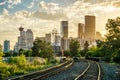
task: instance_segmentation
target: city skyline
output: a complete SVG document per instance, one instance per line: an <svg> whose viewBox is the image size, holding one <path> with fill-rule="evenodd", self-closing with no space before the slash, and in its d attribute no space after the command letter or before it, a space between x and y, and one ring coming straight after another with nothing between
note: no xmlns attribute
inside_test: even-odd
<svg viewBox="0 0 120 80"><path fill-rule="evenodd" d="M67 20L69 23L69 37L77 37L77 33L76 32L78 25L78 23L82 23L84 24L85 15L95 15L96 17L96 31L98 31L102 33L103 34L105 34L105 23L107 23L107 19L110 18L115 18L119 16L120 12L120 0L62 0L32 0L26 1L28 0L0 0L0 44L4 45L3 44L3 41L6 40L10 40L11 46L11 48L12 50L14 45L17 40L17 36L19 36L19 32L18 28L21 26L22 26L26 29L32 29L33 32L35 37L39 37L45 35L45 33L49 33L53 31L51 30L55 28L59 31L60 31L60 21L65 20Z"/></svg>

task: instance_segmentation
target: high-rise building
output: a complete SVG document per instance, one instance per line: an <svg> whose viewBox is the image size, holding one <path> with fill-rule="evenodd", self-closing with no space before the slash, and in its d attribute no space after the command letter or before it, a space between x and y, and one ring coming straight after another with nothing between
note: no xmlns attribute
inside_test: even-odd
<svg viewBox="0 0 120 80"><path fill-rule="evenodd" d="M61 21L61 35L63 36L61 40L61 48L65 50L69 49L68 48L67 44L68 46L68 41L67 43L68 39L68 21Z"/></svg>
<svg viewBox="0 0 120 80"><path fill-rule="evenodd" d="M19 28L20 34L20 36L18 36L18 41L15 45L14 47L14 51L18 52L20 50L18 49L22 49L21 48L26 50L31 49L31 48L33 45L33 31L32 33L31 29L27 29L27 31L24 31L24 28L22 27Z"/></svg>
<svg viewBox="0 0 120 80"><path fill-rule="evenodd" d="M26 34L27 46L29 50L33 45L33 39L34 39L32 30L31 29L27 29Z"/></svg>
<svg viewBox="0 0 120 80"><path fill-rule="evenodd" d="M52 43L52 37L51 33L47 33L46 35L45 33L45 38L46 40L44 41L51 43Z"/></svg>
<svg viewBox="0 0 120 80"><path fill-rule="evenodd" d="M25 32L23 27L21 27L19 28L20 34L20 36L18 38L18 50L21 49L21 48L26 50L27 48L26 33L27 32Z"/></svg>
<svg viewBox="0 0 120 80"><path fill-rule="evenodd" d="M80 23L78 25L78 38L81 38L82 39L84 35L84 24Z"/></svg>
<svg viewBox="0 0 120 80"><path fill-rule="evenodd" d="M95 22L95 16L86 15L85 18L85 39L93 41L95 40L95 33L96 35L95 27L96 23Z"/></svg>
<svg viewBox="0 0 120 80"><path fill-rule="evenodd" d="M9 52L10 50L10 41L9 40L5 40L4 43L4 52Z"/></svg>
<svg viewBox="0 0 120 80"><path fill-rule="evenodd" d="M61 33L63 36L63 38L68 38L68 21L61 21Z"/></svg>

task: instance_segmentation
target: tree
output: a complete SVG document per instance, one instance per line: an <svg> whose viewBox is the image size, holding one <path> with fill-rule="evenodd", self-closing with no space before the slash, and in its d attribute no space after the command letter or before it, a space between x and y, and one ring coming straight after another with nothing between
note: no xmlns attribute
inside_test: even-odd
<svg viewBox="0 0 120 80"><path fill-rule="evenodd" d="M99 52L99 48L95 46L92 46L88 51L86 54L86 57L101 57L101 53Z"/></svg>
<svg viewBox="0 0 120 80"><path fill-rule="evenodd" d="M84 46L84 52L85 56L88 50L88 46L89 47L88 41L85 41Z"/></svg>
<svg viewBox="0 0 120 80"><path fill-rule="evenodd" d="M67 56L71 56L70 51L69 50L65 50L64 52L64 56L69 57ZM62 54L62 53L61 52L61 54Z"/></svg>
<svg viewBox="0 0 120 80"><path fill-rule="evenodd" d="M4 52L4 57L10 57L11 55L10 51L8 52Z"/></svg>
<svg viewBox="0 0 120 80"><path fill-rule="evenodd" d="M2 45L0 43L0 52L2 52Z"/></svg>
<svg viewBox="0 0 120 80"><path fill-rule="evenodd" d="M106 25L107 35L106 36L106 40L107 48L109 49L110 53L108 53L112 56L110 57L119 57L120 59L119 55L120 55L119 51L120 49L120 17L115 18L117 19L108 19L108 21Z"/></svg>
<svg viewBox="0 0 120 80"><path fill-rule="evenodd" d="M85 41L84 48L85 51L88 51L88 47L89 47L88 41Z"/></svg>
<svg viewBox="0 0 120 80"><path fill-rule="evenodd" d="M19 55L24 54L25 50L21 48L19 51Z"/></svg>
<svg viewBox="0 0 120 80"><path fill-rule="evenodd" d="M32 55L32 50L31 49L29 50L24 51L24 53L23 54L27 57L31 57Z"/></svg>
<svg viewBox="0 0 120 80"><path fill-rule="evenodd" d="M109 47L106 42L107 41L96 40L97 47L100 53L101 53L100 56L103 57L109 57L110 56L109 52L110 53Z"/></svg>
<svg viewBox="0 0 120 80"><path fill-rule="evenodd" d="M34 57L35 56L37 56L45 58L49 58L53 57L53 50L51 45L49 45L51 44L45 41L43 41L38 37L37 37L34 42L33 45L32 49Z"/></svg>
<svg viewBox="0 0 120 80"><path fill-rule="evenodd" d="M80 49L80 45L78 41L76 40L71 40L69 47L71 55L72 56L80 56L79 53Z"/></svg>

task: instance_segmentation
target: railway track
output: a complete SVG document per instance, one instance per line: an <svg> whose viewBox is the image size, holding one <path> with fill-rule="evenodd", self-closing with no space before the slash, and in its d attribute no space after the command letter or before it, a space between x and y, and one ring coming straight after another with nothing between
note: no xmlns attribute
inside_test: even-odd
<svg viewBox="0 0 120 80"><path fill-rule="evenodd" d="M93 61L89 61L88 63L88 67L80 74L73 80L100 80L101 72L100 66L97 62Z"/></svg>
<svg viewBox="0 0 120 80"><path fill-rule="evenodd" d="M52 67L47 69L35 72L28 74L17 77L12 78L8 79L5 80L42 80L40 79L45 78L49 76L53 75L62 71L70 67L73 63L73 61L68 61L66 62L61 64L57 66Z"/></svg>
<svg viewBox="0 0 120 80"><path fill-rule="evenodd" d="M87 66L88 68L88 61L86 60L79 60L81 61L74 62L72 66L64 71L59 73L60 74L56 74L47 78L41 79L44 80L74 80L75 78L78 74L83 72L86 68Z"/></svg>
<svg viewBox="0 0 120 80"><path fill-rule="evenodd" d="M79 62L74 62L73 64L73 61L69 61L59 65L55 67L50 68L46 70L40 71L33 73L32 73L25 75L14 78L8 79L9 80L100 80L101 73L100 66L97 62L88 60L82 60Z"/></svg>

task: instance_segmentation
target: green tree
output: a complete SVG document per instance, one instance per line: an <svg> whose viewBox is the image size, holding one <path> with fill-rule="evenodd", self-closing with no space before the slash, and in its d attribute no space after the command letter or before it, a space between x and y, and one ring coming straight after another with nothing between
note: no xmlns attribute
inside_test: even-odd
<svg viewBox="0 0 120 80"><path fill-rule="evenodd" d="M2 52L2 45L0 43L0 52Z"/></svg>
<svg viewBox="0 0 120 80"><path fill-rule="evenodd" d="M97 40L96 39L97 47L98 49L101 54L99 55L102 57L106 57L110 56L109 52L110 53L109 47L105 41Z"/></svg>
<svg viewBox="0 0 120 80"><path fill-rule="evenodd" d="M79 53L80 49L80 45L78 41L76 40L71 40L69 47L71 55L72 56L80 56Z"/></svg>
<svg viewBox="0 0 120 80"><path fill-rule="evenodd" d="M84 46L84 55L83 55L84 57L87 53L89 45L88 41L85 41Z"/></svg>
<svg viewBox="0 0 120 80"><path fill-rule="evenodd" d="M37 37L34 42L33 45L32 49L34 57L35 56L37 56L45 58L52 58L53 56L53 50L51 45L49 45L51 44L45 41L43 41L38 37Z"/></svg>
<svg viewBox="0 0 120 80"><path fill-rule="evenodd" d="M108 33L106 36L107 40L107 42L110 44L108 45L112 47L111 48L114 50L112 51L117 50L120 48L120 44L119 46L120 42L120 17L115 18L117 19L108 19L108 21L106 25L106 29Z"/></svg>
<svg viewBox="0 0 120 80"><path fill-rule="evenodd" d="M94 46L92 46L88 51L86 55L86 57L101 57L101 54L98 47Z"/></svg>
<svg viewBox="0 0 120 80"><path fill-rule="evenodd" d="M2 45L0 43L0 57L2 57L4 55L2 51Z"/></svg>
<svg viewBox="0 0 120 80"><path fill-rule="evenodd" d="M10 51L8 52L4 52L4 56L6 57L10 57L11 55Z"/></svg>
<svg viewBox="0 0 120 80"><path fill-rule="evenodd" d="M88 41L85 41L84 46L84 50L87 51L88 51L88 47L89 47Z"/></svg>
<svg viewBox="0 0 120 80"><path fill-rule="evenodd" d="M106 25L107 34L106 37L106 42L108 49L109 47L110 53L108 53L112 56L110 57L119 57L120 59L119 55L120 55L119 51L120 49L120 17L115 18L117 19L108 19L108 21Z"/></svg>
<svg viewBox="0 0 120 80"><path fill-rule="evenodd" d="M13 52L13 56L18 56L18 53L17 52Z"/></svg>
<svg viewBox="0 0 120 80"><path fill-rule="evenodd" d="M26 50L26 52L25 50L23 54L27 57L31 57L32 55L32 50Z"/></svg>
<svg viewBox="0 0 120 80"><path fill-rule="evenodd" d="M19 55L20 55L24 54L25 50L21 48L20 50L19 48Z"/></svg>
<svg viewBox="0 0 120 80"><path fill-rule="evenodd" d="M64 52L64 56L69 57L67 56L71 56L70 51L69 50L65 50ZM61 54L62 54L62 53L61 52Z"/></svg>

